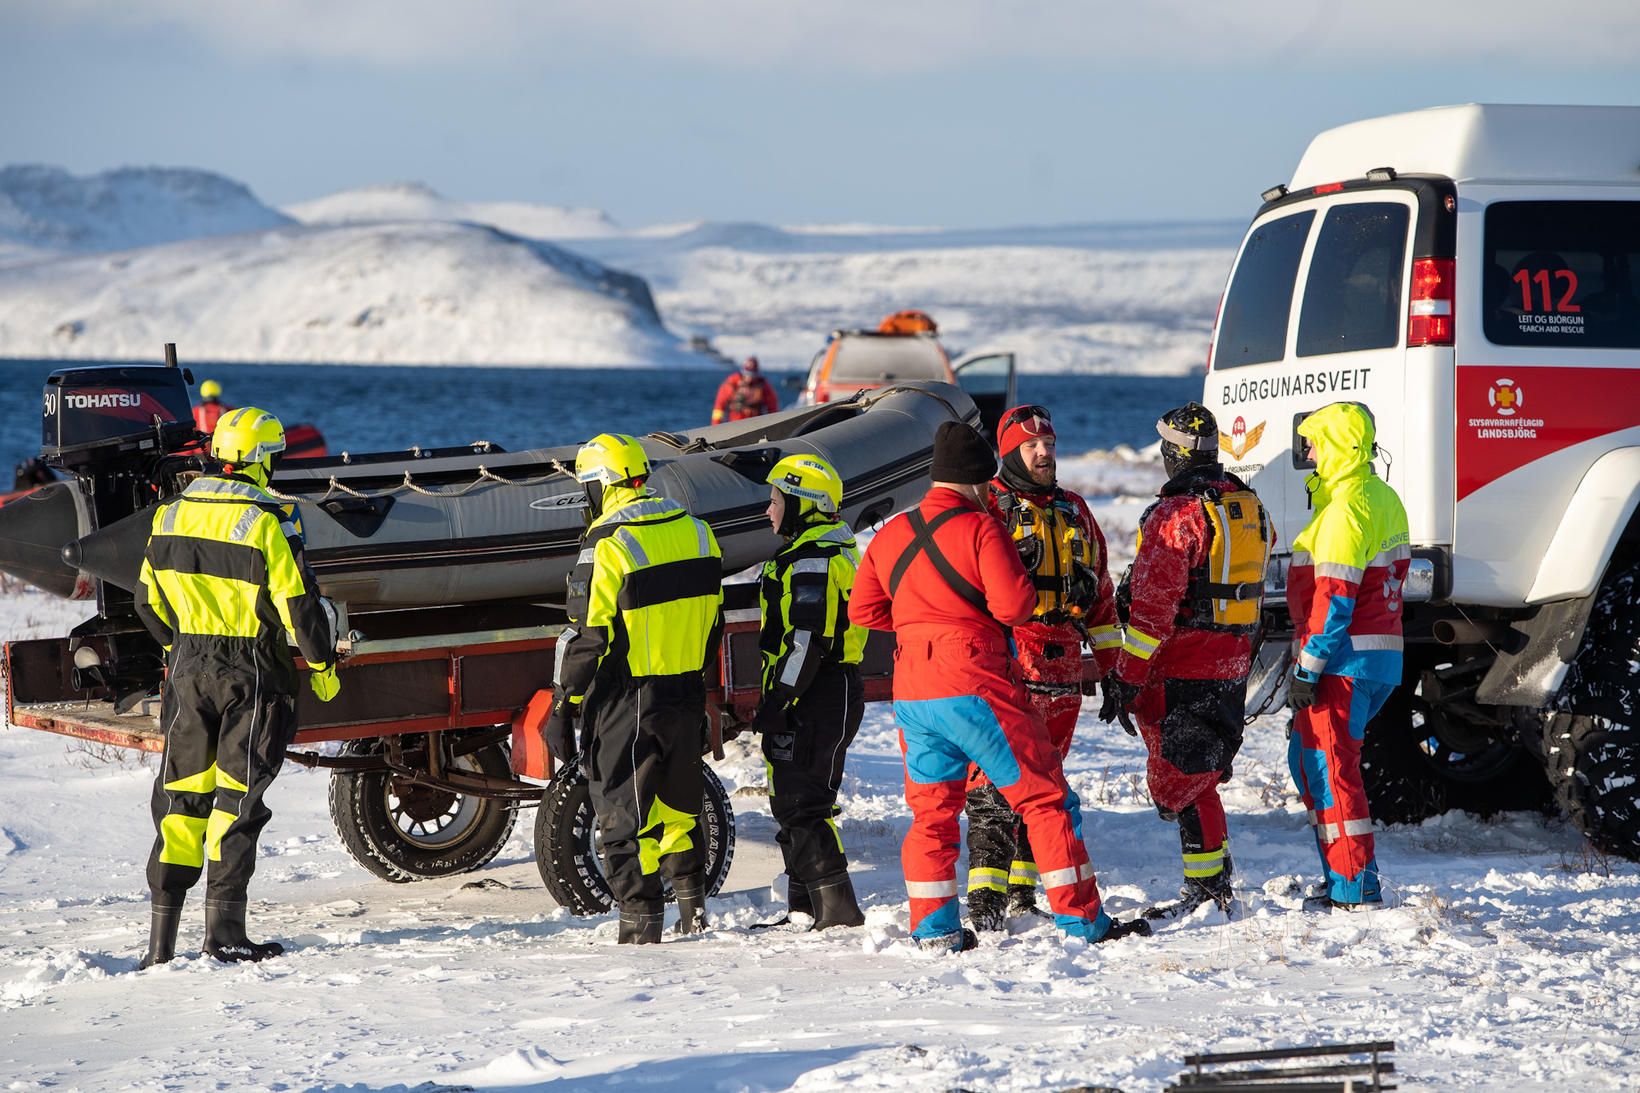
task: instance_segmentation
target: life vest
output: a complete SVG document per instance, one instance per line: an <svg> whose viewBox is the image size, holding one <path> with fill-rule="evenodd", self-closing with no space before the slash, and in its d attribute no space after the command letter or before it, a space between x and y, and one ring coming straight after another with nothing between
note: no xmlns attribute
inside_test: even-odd
<svg viewBox="0 0 1640 1093"><path fill-rule="evenodd" d="M1055 488L1047 504L1039 504L1026 495L992 487L992 497L1037 592L1037 605L1031 618L1052 623L1080 614L1095 592L1095 546L1084 533L1077 508L1063 490Z"/></svg>
<svg viewBox="0 0 1640 1093"><path fill-rule="evenodd" d="M1223 493L1209 484L1189 489L1201 506L1208 539L1207 563L1190 569L1190 580L1176 625L1184 628L1246 634L1257 630L1261 617L1265 574L1272 543L1270 524L1265 510L1254 491L1246 488Z"/></svg>
<svg viewBox="0 0 1640 1093"><path fill-rule="evenodd" d="M919 310L910 309L897 312L885 317L879 324L879 333L892 335L933 334L937 333L937 326L930 316Z"/></svg>
<svg viewBox="0 0 1640 1093"><path fill-rule="evenodd" d="M726 408L731 420L757 416L762 413L765 401L763 384L766 382L762 377L741 375Z"/></svg>

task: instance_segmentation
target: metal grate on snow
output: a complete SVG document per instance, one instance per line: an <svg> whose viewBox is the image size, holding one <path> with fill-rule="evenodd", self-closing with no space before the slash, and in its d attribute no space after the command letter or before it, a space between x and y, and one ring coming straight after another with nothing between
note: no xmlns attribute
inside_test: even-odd
<svg viewBox="0 0 1640 1093"><path fill-rule="evenodd" d="M1165 1093L1365 1093L1398 1088L1382 1080L1395 1072L1394 1062L1385 1057L1395 1049L1393 1040L1362 1043L1311 1046L1185 1056L1183 1064L1194 1069L1181 1074ZM1284 1062L1340 1056L1368 1056L1357 1061L1240 1069L1204 1069L1242 1063Z"/></svg>

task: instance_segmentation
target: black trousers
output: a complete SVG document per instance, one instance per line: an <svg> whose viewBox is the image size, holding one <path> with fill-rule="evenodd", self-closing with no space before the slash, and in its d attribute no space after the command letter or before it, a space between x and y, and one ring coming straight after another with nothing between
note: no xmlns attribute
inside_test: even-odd
<svg viewBox="0 0 1640 1093"><path fill-rule="evenodd" d="M698 823L704 792L702 760L705 738L705 683L699 672L682 675L628 680L600 679L586 696L583 725L591 799L599 825L599 846L607 879L618 903L657 902L663 899L662 877L675 881L703 871L705 858Z"/></svg>
<svg viewBox="0 0 1640 1093"><path fill-rule="evenodd" d="M788 732L764 733L761 746L770 772L771 812L779 827L777 836L789 878L807 884L844 872L848 866L835 820L838 810L836 802L848 748L857 734L864 713L863 693L858 668L853 665L825 664L800 699L788 712Z"/></svg>
<svg viewBox="0 0 1640 1093"><path fill-rule="evenodd" d="M147 872L150 890L180 896L196 883L209 861L208 899L243 903L256 864L258 835L271 817L263 796L277 774L296 732L295 701L267 674L231 660L192 655L173 662L162 698L161 719L166 741L160 772L155 783L150 805L157 833Z"/></svg>

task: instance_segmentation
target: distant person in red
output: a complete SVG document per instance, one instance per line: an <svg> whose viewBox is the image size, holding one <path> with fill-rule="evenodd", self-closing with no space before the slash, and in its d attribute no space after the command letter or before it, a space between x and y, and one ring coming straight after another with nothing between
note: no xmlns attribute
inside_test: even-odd
<svg viewBox="0 0 1640 1093"><path fill-rule="evenodd" d="M759 360L754 356L746 358L742 368L724 380L717 392L712 417L712 424L741 420L774 412L779 409L777 396L772 385L761 375Z"/></svg>
<svg viewBox="0 0 1640 1093"><path fill-rule="evenodd" d="M213 433L220 418L235 407L220 400L222 389L220 384L215 380L207 379L200 385L199 392L202 402L192 409L197 430L208 435Z"/></svg>
<svg viewBox="0 0 1640 1093"><path fill-rule="evenodd" d="M894 518L873 538L859 569L849 607L850 623L897 633L892 695L906 772L906 796L914 818L901 850L914 940L925 949L960 951L977 945L975 935L960 925L956 870L970 765L977 765L1027 827L1056 925L1067 935L1096 942L1150 930L1142 920L1115 923L1104 911L1083 840L1081 808L1062 771L1061 758L1026 690L1006 632L1032 617L1038 596L1003 525L986 510L987 484L998 468L987 440L966 424L946 421L936 433L931 470L932 486L918 506Z"/></svg>

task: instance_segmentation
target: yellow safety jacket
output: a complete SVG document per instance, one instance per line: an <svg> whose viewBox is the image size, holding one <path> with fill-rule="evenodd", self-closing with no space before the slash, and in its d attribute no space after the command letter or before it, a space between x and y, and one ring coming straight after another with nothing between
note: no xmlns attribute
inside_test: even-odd
<svg viewBox="0 0 1640 1093"><path fill-rule="evenodd" d="M603 513L589 527L567 585L567 610L572 625L557 639L555 686L572 705L578 708L599 672L616 672L631 680L700 672L721 631L722 563L720 550L711 529L673 500L625 487L606 487Z"/></svg>
<svg viewBox="0 0 1640 1093"><path fill-rule="evenodd" d="M824 522L808 526L763 566L760 584L762 675L764 695L785 691L789 701L799 700L824 663L859 664L869 631L848 621L848 603L860 560L852 531L842 522Z"/></svg>
<svg viewBox="0 0 1640 1093"><path fill-rule="evenodd" d="M1072 608L1085 609L1096 594L1096 547L1084 533L1077 508L1063 490L1055 487L1048 503L1042 505L1021 492L991 488L992 505L1004 521L1036 590L1037 602L1032 619L1053 623L1066 621Z"/></svg>
<svg viewBox="0 0 1640 1093"><path fill-rule="evenodd" d="M317 670L326 667L334 652L334 636L313 579L302 558L302 540L294 520L274 497L242 475L200 477L155 512L133 604L141 621L172 653L173 667L195 653L271 674L287 692L295 688L295 671L286 633L293 634L305 660Z"/></svg>
<svg viewBox="0 0 1640 1093"><path fill-rule="evenodd" d="M1223 492L1203 479L1187 482L1179 492L1193 496L1198 503L1207 544L1205 561L1189 567L1187 591L1175 625L1193 629L1249 634L1256 630L1261 620L1264 575L1273 544L1273 532L1266 512L1254 491L1245 487ZM1127 607L1128 583L1125 578L1117 601L1125 617ZM1144 512L1135 550L1143 546L1143 525L1161 501ZM1239 485L1239 480L1220 471L1219 478ZM1164 492L1164 498L1179 495Z"/></svg>

